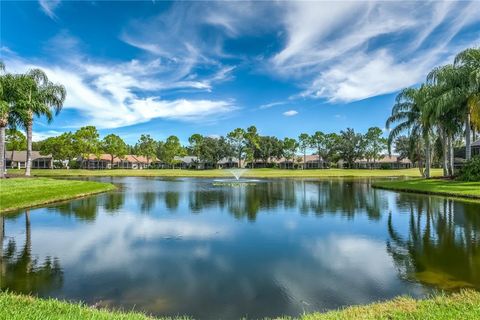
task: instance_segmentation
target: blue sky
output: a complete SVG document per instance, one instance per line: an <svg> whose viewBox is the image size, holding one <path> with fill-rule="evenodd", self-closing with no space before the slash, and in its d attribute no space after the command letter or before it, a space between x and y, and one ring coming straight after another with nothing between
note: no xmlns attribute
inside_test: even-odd
<svg viewBox="0 0 480 320"><path fill-rule="evenodd" d="M134 143L143 132L161 140L174 133L185 143L191 134L222 135L235 128L256 125L261 134L296 137L302 132L312 133L317 130L334 133L349 126L361 132L372 126L383 127L398 89L420 83L432 67L452 61L452 57L463 48L480 45L480 1L342 2L165 2L43 1L1 1L1 58L10 72L23 72L36 66L44 69L52 80L66 85L68 95L63 111L50 125L40 118L34 126L35 139L40 139L89 124L97 126L103 135L112 132L119 134L129 143Z"/></svg>

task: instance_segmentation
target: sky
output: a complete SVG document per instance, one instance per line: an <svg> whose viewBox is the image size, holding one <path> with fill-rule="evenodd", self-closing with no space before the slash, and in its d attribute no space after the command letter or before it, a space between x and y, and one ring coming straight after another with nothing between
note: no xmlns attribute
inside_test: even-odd
<svg viewBox="0 0 480 320"><path fill-rule="evenodd" d="M89 125L97 126L102 136L111 133L118 134L129 143L135 143L143 132L157 139L165 139L170 135L177 135L184 144L193 132L211 136L224 135L235 128L255 125L262 135L297 137L301 132L338 132L348 127L364 133L371 126L383 128L399 89L420 84L433 67L452 62L455 54L466 48L480 45L480 1L386 1L378 2L356 1L308 2L264 1L218 2L208 1L176 2L154 1L39 1L1 1L0 54L8 72L25 72L32 68L42 68L52 81L63 84L68 92L62 112L50 123L38 118L34 126L34 139L38 140Z"/></svg>

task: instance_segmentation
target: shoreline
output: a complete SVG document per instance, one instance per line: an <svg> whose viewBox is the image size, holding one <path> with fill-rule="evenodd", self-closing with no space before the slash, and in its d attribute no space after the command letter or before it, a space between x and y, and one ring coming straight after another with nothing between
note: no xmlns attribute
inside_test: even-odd
<svg viewBox="0 0 480 320"><path fill-rule="evenodd" d="M360 305L354 305L339 309L323 312L314 312L295 317L281 316L274 319L328 320L339 319L349 320L360 319L426 319L478 319L480 315L480 292L473 290L462 290L462 291L449 294L441 293L421 299L416 299L406 296L400 296L389 300ZM41 319L45 314L49 314L51 319L62 319L66 318L74 320L87 318L93 320L101 319L126 320L180 320L195 319L187 316L163 317L151 317L147 313L97 308L78 302L72 302L50 298L38 298L33 296L17 294L10 292L0 292L0 318L16 320L31 319Z"/></svg>
<svg viewBox="0 0 480 320"><path fill-rule="evenodd" d="M75 180L63 180L59 179L34 177L36 178L10 178L0 180L0 196L2 201L0 203L0 214L5 215L13 211L29 208L33 208L50 204L78 199L118 189L115 185L109 183ZM17 191L18 193L12 192ZM48 192L43 191L48 190Z"/></svg>
<svg viewBox="0 0 480 320"><path fill-rule="evenodd" d="M377 181L372 184L372 188L392 191L426 195L432 195L457 198L475 200L480 200L480 182L464 182L451 180L433 179L410 179L412 180L390 181Z"/></svg>

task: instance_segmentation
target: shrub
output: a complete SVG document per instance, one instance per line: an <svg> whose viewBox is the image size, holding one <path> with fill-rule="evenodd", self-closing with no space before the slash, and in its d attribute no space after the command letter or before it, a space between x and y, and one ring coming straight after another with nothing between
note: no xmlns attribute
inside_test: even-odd
<svg viewBox="0 0 480 320"><path fill-rule="evenodd" d="M464 166L460 169L458 177L458 180L465 181L480 181L480 156L475 156L477 157L473 157L470 161L465 162Z"/></svg>
<svg viewBox="0 0 480 320"><path fill-rule="evenodd" d="M392 168L391 164L386 163L382 163L380 166L380 168L385 170L389 169L393 169Z"/></svg>

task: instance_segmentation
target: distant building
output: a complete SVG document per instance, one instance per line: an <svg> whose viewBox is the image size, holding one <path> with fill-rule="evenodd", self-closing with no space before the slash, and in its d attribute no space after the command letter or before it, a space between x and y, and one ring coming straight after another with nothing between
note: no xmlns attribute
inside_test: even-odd
<svg viewBox="0 0 480 320"><path fill-rule="evenodd" d="M26 167L26 163L27 153L26 151L6 151L6 168L10 168L21 169ZM31 151L32 167L34 169L53 169L53 159L51 155L40 155L39 151Z"/></svg>
<svg viewBox="0 0 480 320"><path fill-rule="evenodd" d="M472 152L472 156L480 156L480 140L478 140L473 143L472 142L471 148Z"/></svg>
<svg viewBox="0 0 480 320"><path fill-rule="evenodd" d="M197 158L199 157L193 156L186 156L180 157L176 156L174 159L178 162L175 166L175 168L186 169L212 169L217 168L221 169L228 168L234 168L238 167L238 159L234 157L225 158L221 159L218 163L214 163L202 161ZM168 167L170 166L165 166Z"/></svg>
<svg viewBox="0 0 480 320"><path fill-rule="evenodd" d="M80 163L82 169L110 169L114 168L125 169L143 169L148 168L149 164L155 163L158 159L151 159L147 162L146 158L142 156L132 155L127 155L122 158L115 157L112 164L111 156L107 154L94 155L92 154L87 157L89 158L82 159L81 157L77 159Z"/></svg>
<svg viewBox="0 0 480 320"><path fill-rule="evenodd" d="M412 162L408 158L404 158L400 159L398 156L392 155L393 156L384 155L381 159L373 160L362 159L356 160L354 166L355 168L364 169L405 169L413 167Z"/></svg>

